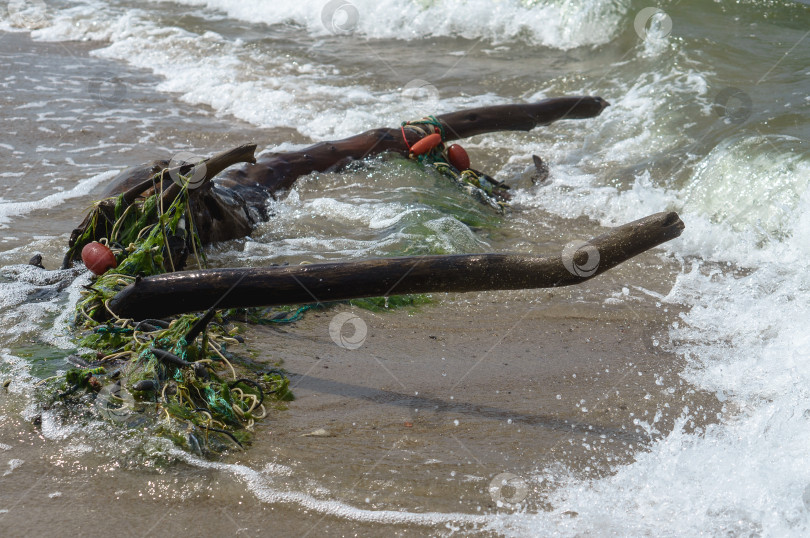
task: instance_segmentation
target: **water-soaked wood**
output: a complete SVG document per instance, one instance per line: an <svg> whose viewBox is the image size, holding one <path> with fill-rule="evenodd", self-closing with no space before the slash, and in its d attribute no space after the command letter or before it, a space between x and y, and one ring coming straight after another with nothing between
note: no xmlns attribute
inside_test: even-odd
<svg viewBox="0 0 810 538"><path fill-rule="evenodd" d="M256 144L246 144L221 152L199 163L185 163L170 169L168 160L161 166L157 163L134 168L119 175L119 177L125 174L128 180L118 183L118 189L123 195L123 207L133 204L139 197L151 195L155 189L164 190L164 207L168 207L180 192L180 186L172 177L187 176L195 167L202 172L194 181L200 185L197 189L202 194L210 188L210 181L228 167L238 163L255 163ZM93 211L98 211L102 217L99 221L95 240L106 237L113 228L116 203L116 199L109 197L119 193L110 192L105 199L99 202ZM93 216L92 210L79 226L73 230L68 242L68 250L63 260L62 269L69 267L74 258L78 257L81 245L76 245L76 241L82 236L89 225ZM166 172L156 181L155 177L162 169ZM233 230L249 233L249 228L246 232L243 228ZM130 186L121 192L126 185Z"/></svg>
<svg viewBox="0 0 810 538"><path fill-rule="evenodd" d="M408 147L421 139L418 132L406 129L405 134L409 141L406 146L401 127L375 129L343 140L318 143L299 151L266 155L259 158L256 165L228 171L218 182L222 186L236 188L247 185L261 186L265 192L273 193L289 189L297 177L314 172L334 171L355 160L359 160L388 151L408 156ZM550 98L536 103L500 105L467 110L436 116L444 128L445 142L482 134L501 131L526 131L564 119L584 119L598 116L609 105L602 97L584 96Z"/></svg>
<svg viewBox="0 0 810 538"><path fill-rule="evenodd" d="M239 163L256 164L255 156L256 144L244 144L235 148L221 152L198 163L188 163L184 162L177 166L169 168L170 163L166 162L165 166L158 166L154 164L148 168L139 167L135 169L143 169L143 179L123 193L124 202L125 206L131 205L137 198L151 193L155 187L168 190L169 186L166 184L170 181L177 184L173 178L181 176L196 175L195 169L202 170L201 176L198 180L198 187L203 185L232 165ZM159 187L155 180L155 175L161 171L165 172L158 182ZM135 181L140 178L134 173L129 181ZM175 189L174 194L166 201L170 203L177 194Z"/></svg>
<svg viewBox="0 0 810 538"><path fill-rule="evenodd" d="M353 161L359 160L388 151L407 156L408 146L418 141L420 135L414 130L406 129L407 146L400 127L371 130L342 140L318 143L297 151L269 154L259 157L256 163L228 169L203 187L191 191L193 219L198 226L198 233L203 244L242 237L249 234L255 225L268 218L265 208L268 199L290 188L298 177L315 172L337 171ZM547 99L536 103L504 105L471 109L437 116L444 128L446 141L492 132L513 130L526 131L564 119L580 119L598 116L608 105L603 98L589 96L579 96ZM126 170L112 180L104 194L110 196L126 191L151 188L151 178L169 165L169 160L160 160Z"/></svg>
<svg viewBox="0 0 810 538"><path fill-rule="evenodd" d="M138 319L160 317L205 310L221 299L218 308L250 307L313 303L410 293L457 292L554 287L578 284L681 234L685 226L675 212L655 214L613 229L574 249L567 249L559 255L543 257L517 254L480 254L389 258L350 262L260 268L196 270L172 273L145 278L119 292L108 304L119 317Z"/></svg>

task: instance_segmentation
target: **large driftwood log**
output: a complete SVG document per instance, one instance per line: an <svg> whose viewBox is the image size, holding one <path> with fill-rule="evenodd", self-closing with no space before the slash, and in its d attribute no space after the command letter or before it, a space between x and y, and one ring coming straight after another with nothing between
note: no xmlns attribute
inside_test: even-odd
<svg viewBox="0 0 810 538"><path fill-rule="evenodd" d="M199 270L172 273L145 278L119 292L109 303L110 309L120 317L139 319L160 317L205 310L216 304L218 308L249 307L328 302L357 298L413 293L454 292L555 287L578 284L681 234L685 226L675 212L655 214L613 229L572 251L549 257L505 254L481 254L387 258L354 262L259 268Z"/></svg>
<svg viewBox="0 0 810 538"><path fill-rule="evenodd" d="M254 194L253 188L257 188L258 202L265 202L270 195L290 188L298 177L314 172L335 171L351 162L389 151L408 156L408 147L418 141L420 136L415 130L405 129L408 145L404 142L401 128L374 129L342 140L318 143L298 151L268 154L260 157L254 165L230 170L215 182L222 186L236 189L241 192L248 186L247 194ZM445 142L482 134L501 131L526 131L564 119L586 119L598 116L609 105L602 97L584 96L550 98L536 103L502 105L465 110L437 116L445 131ZM158 160L151 163L126 170L112 181L104 194L110 196L132 188L150 178L169 164L169 160Z"/></svg>
<svg viewBox="0 0 810 538"><path fill-rule="evenodd" d="M297 152L267 155L259 158L255 166L229 171L220 183L225 186L256 184L271 192L276 192L289 189L296 178L314 171L324 172L341 167L355 160L359 160L388 151L408 156L408 147L419 141L421 135L413 130L405 129L408 145L403 138L402 129L398 127L372 130L340 141L318 143ZM578 96L547 99L533 104L513 104L478 108L437 116L445 131L445 142L482 134L501 131L526 131L564 119L584 119L598 116L609 104L601 97Z"/></svg>
<svg viewBox="0 0 810 538"><path fill-rule="evenodd" d="M317 143L299 151L262 155L255 163L229 169L190 192L192 216L203 244L238 238L249 234L255 225L268 218L265 209L268 199L290 188L298 177L314 172L336 171L352 162L388 151L408 155L408 147L418 141L421 135L414 129L404 129L408 145L403 138L403 130L398 127L372 130L343 140ZM471 109L437 116L444 129L446 141L499 131L526 131L564 119L579 119L596 117L609 105L603 98L588 96L578 96L547 99L537 103L504 105ZM158 160L151 163L125 170L111 182L103 195L111 196L126 192L133 196L149 194L156 174L169 166L169 160ZM86 226L86 221L73 232L69 245L74 253L80 249L74 248L75 238L82 234ZM161 189L173 189L170 174L164 174ZM64 267L73 259L66 258Z"/></svg>

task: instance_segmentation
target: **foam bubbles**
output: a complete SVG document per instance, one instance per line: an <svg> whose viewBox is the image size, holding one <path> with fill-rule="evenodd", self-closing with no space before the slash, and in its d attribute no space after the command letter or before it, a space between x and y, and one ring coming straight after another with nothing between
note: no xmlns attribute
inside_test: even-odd
<svg viewBox="0 0 810 538"><path fill-rule="evenodd" d="M694 177L683 192L683 203L692 211L708 215L715 222L724 223L738 233L752 227L762 239L780 235L792 228L791 223L798 201L810 183L810 162L801 154L801 141L787 137L777 135L763 136L729 137L718 145L696 166Z"/></svg>
<svg viewBox="0 0 810 538"><path fill-rule="evenodd" d="M427 2L416 0L351 0L354 17L348 31L370 38L389 38L406 40L444 36L459 36L471 39L485 38L498 42L525 39L533 43L566 50L577 47L607 43L620 31L620 24L631 6L629 1L612 2L606 1L579 3L555 1L541 3L525 0L508 0L497 2L486 0L442 0ZM277 0L271 3L258 0L175 0L180 4L216 10L243 21L273 24L294 23L302 26L313 35L324 36L334 32L332 25L324 24L322 11L326 3L322 0Z"/></svg>

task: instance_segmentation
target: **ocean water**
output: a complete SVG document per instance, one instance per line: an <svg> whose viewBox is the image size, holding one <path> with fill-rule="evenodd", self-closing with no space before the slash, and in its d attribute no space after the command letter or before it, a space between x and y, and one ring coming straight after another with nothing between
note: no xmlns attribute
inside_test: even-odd
<svg viewBox="0 0 810 538"><path fill-rule="evenodd" d="M244 490L266 504L281 503L354 521L440 525L448 534L459 523L506 535L807 535L810 522L810 272L810 5L786 0L645 2L613 0L582 2L527 0L184 0L171 2L14 0L0 7L0 164L0 370L16 399L0 402L0 416L7 421L30 414L30 384L58 370L68 308L88 279L77 271L44 274L22 266L34 253L42 253L48 268L57 266L69 232L108 179L123 168L183 150L207 154L252 139L267 151L282 151L433 113L563 95L600 95L612 104L598 119L564 122L528 133L498 133L477 137L464 144L479 167L517 187L513 213L500 218L481 208L468 209L462 194L405 162L378 159L343 174L317 174L301 180L287 197L271 205L277 220L261 225L250 238L212 247L213 262L223 265L412 254L519 250L539 253L570 236L666 210L677 210L688 227L682 237L660 248L660 257L679 271L672 288L654 299L683 311L662 336L660 345L683 360L682 380L717 397L724 409L712 424L693 429L699 410L675 409L675 427L640 451L633 462L595 479L562 470L535 469L528 482L555 481L545 509L439 512L409 511L395 505L375 509L329 500L304 489L280 492L267 483L263 473L288 473L289 469L258 469L242 464L206 462L157 444L151 450L204 469L215 468L239 478ZM80 456L91 451L71 427L43 417L43 436ZM550 162L551 183L535 186L521 178L535 153Z"/></svg>

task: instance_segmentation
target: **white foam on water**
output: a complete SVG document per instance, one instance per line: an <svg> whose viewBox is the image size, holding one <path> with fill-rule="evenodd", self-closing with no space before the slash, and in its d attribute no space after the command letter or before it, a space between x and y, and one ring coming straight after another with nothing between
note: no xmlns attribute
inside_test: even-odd
<svg viewBox="0 0 810 538"><path fill-rule="evenodd" d="M360 509L342 502L318 499L306 493L282 491L273 487L273 478L269 475L267 466L262 472L241 464L229 464L201 459L181 450L175 449L170 452L177 459L199 468L217 470L230 475L244 483L259 500L266 503L290 504L322 514L353 521L386 524L404 524L430 526L449 523L454 524L468 524L479 525L487 522L489 517L457 513L440 513L432 512L414 513L405 511ZM282 471L282 476L286 475L286 471Z"/></svg>
<svg viewBox="0 0 810 538"><path fill-rule="evenodd" d="M350 31L368 38L384 38L408 40L444 36L458 36L470 39L484 38L497 42L522 40L564 50L577 47L607 43L619 32L624 16L630 9L630 1L565 2L560 0L539 2L531 0L436 0L428 2L421 0L277 0L270 2L259 0L173 0L177 4L216 10L227 14L229 17L253 23L262 22L272 25L293 23L303 27L315 37Z"/></svg>
<svg viewBox="0 0 810 538"><path fill-rule="evenodd" d="M65 302L72 306L78 301L82 285L88 284L90 274L80 266L67 270L46 271L30 265L3 266L0 276L6 281L0 283L0 334L5 335L6 342L35 339L66 349L75 347L67 337L67 324L73 314L73 307L65 307ZM53 316L57 317L51 325L42 321Z"/></svg>
<svg viewBox="0 0 810 538"><path fill-rule="evenodd" d="M268 209L273 216L270 222L259 225L250 240L233 244L233 249L217 253L218 258L268 263L301 260L320 260L379 257L415 249L421 252L437 252L456 253L486 250L489 246L458 219L444 215L429 205L414 201L413 193L408 186L391 185L388 178L402 172L395 163L377 163L379 175L371 188L393 193L390 198L367 198L343 195L370 186L356 184L348 173L339 181L333 174L324 178L313 176L298 183L283 199L269 202ZM403 199L397 201L399 188L404 189ZM320 190L310 190L312 183L318 183Z"/></svg>
<svg viewBox="0 0 810 538"><path fill-rule="evenodd" d="M42 435L46 438L54 441L70 439L75 434L88 426L80 423L67 423L51 410L44 410L41 414L41 427Z"/></svg>
<svg viewBox="0 0 810 538"><path fill-rule="evenodd" d="M123 61L166 78L157 88L162 91L179 93L185 102L210 106L221 114L228 114L261 127L287 127L296 129L304 135L321 140L345 137L385 123L396 124L404 117L420 116L427 112L415 109L414 99L402 95L399 87L375 91L358 84L353 78L340 75L333 66L293 61L279 54L249 46L240 40L231 41L212 31L197 34L175 26L157 26L150 13L137 9L118 12L108 5L93 4L56 11L49 26L32 32L33 38L46 41L89 40L110 43L92 53L98 56ZM433 113L503 101L494 95L469 97L461 96L439 101Z"/></svg>
<svg viewBox="0 0 810 538"><path fill-rule="evenodd" d="M345 202L331 198L319 197L306 202L300 211L317 218L323 218L334 219L350 225L361 225L373 230L390 227L400 222L409 214L418 211L414 209L403 211L400 204L375 203L363 204Z"/></svg>
<svg viewBox="0 0 810 538"><path fill-rule="evenodd" d="M0 202L0 228L6 228L8 223L12 217L20 216L28 214L35 210L48 209L59 206L66 200L87 195L98 185L116 176L119 171L106 171L80 181L76 186L68 190L54 193L34 201L6 201Z"/></svg>
<svg viewBox="0 0 810 538"><path fill-rule="evenodd" d="M62 300L66 302L67 306L60 309L58 315L51 326L44 329L40 334L40 338L44 341L50 344L63 349L72 349L76 346L71 337L70 327L76 312L76 305L81 299L84 286L88 285L92 276L89 271L85 271L72 281L65 291L67 298Z"/></svg>
<svg viewBox="0 0 810 538"><path fill-rule="evenodd" d="M618 468L615 475L590 482L571 477L548 499L553 511L499 516L489 529L510 536L553 535L753 535L806 536L810 530L810 335L810 271L810 158L801 140L741 128L720 139L704 157L672 166L671 176L686 172L687 180L679 184L668 175L656 184L647 168L638 170L628 184L614 184L591 164L592 160L630 167L646 156L686 142L660 134L669 112L682 99L694 119L705 105L705 80L696 72L651 75L646 82L627 81L627 89L596 123L595 157L585 155L567 141L556 140L551 147L553 184L518 194L517 202L571 218L586 215L609 227L656 211L677 210L687 226L682 237L663 246L661 250L682 260L685 268L663 302L686 306L686 311L669 331L667 347L685 359L686 367L681 376L693 385L714 394L725 404L717 424L686 434L693 418L702 418L701 410L684 408L672 432L638 454L633 464Z"/></svg>
<svg viewBox="0 0 810 538"><path fill-rule="evenodd" d="M210 106L221 114L228 114L261 127L290 127L316 140L341 138L384 124L397 124L401 119L471 107L505 103L505 99L490 94L442 98L430 103L429 111L399 87L372 89L359 84L354 76L343 75L332 66L294 61L272 51L247 44L240 40L230 40L212 31L197 34L174 26L158 26L151 13L138 9L119 11L108 5L91 2L87 5L63 9L53 13L48 26L31 32L34 38L47 41L92 40L110 44L92 53L101 57L124 61L165 77L158 90L179 93L185 102ZM527 7L512 1L496 7L505 20L526 20L530 14L538 28L549 29L548 17L563 15L582 24L617 25L624 11L607 1L592 8L574 8L570 4ZM446 13L464 13L457 25L472 28L466 18L492 14L492 7L480 1L463 4L423 8L416 5L384 8L383 3L367 2L363 9L372 10L366 19L376 21L373 25L386 26L389 16L410 17L416 11L432 22L435 18L434 9ZM259 3L252 7L252 21L262 21L255 14L268 13L267 22L272 23L271 13L280 16L280 21L288 21L298 13L312 15L323 6L304 3L291 3L288 10L275 4ZM561 24L565 34L573 32L580 36L600 36L600 40L609 38L604 31L572 30L572 24ZM240 12L248 5L233 2L230 7ZM481 18L483 36L490 18ZM409 36L398 23L395 27L405 37ZM608 18L602 11L617 12ZM313 33L323 25L310 28ZM492 32L503 30L493 26Z"/></svg>
<svg viewBox="0 0 810 538"><path fill-rule="evenodd" d="M10 475L14 470L18 468L23 464L24 464L24 460L20 459L12 459L7 462L8 468L3 474L4 477Z"/></svg>
<svg viewBox="0 0 810 538"><path fill-rule="evenodd" d="M0 371L8 375L12 380L11 384L6 388L11 392L16 393L21 393L28 388L31 382L35 380L30 374L31 368L31 364L27 361L11 353L7 350L0 350Z"/></svg>
<svg viewBox="0 0 810 538"><path fill-rule="evenodd" d="M447 252L473 252L486 250L487 244L472 232L472 230L457 219L449 216L445 216L425 222L424 226L434 232L427 236L426 240L436 251Z"/></svg>
<svg viewBox="0 0 810 538"><path fill-rule="evenodd" d="M312 260L323 260L333 258L345 259L349 257L367 258L384 256L395 245L409 240L408 234L388 234L382 240L362 240L346 238L306 237L283 238L269 242L250 241L245 244L243 250L238 252L232 251L224 253L223 257L237 258L249 261L269 263L284 261L300 257Z"/></svg>

